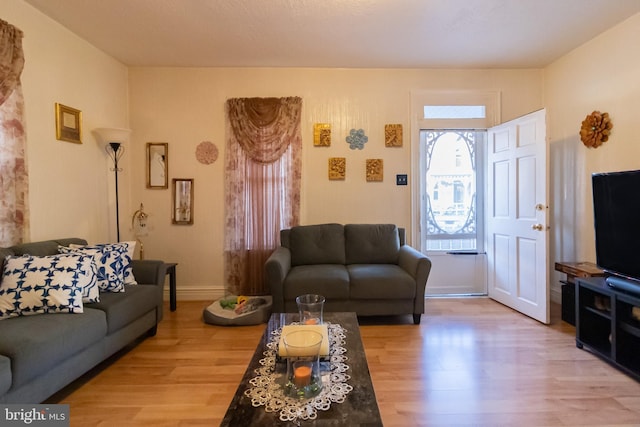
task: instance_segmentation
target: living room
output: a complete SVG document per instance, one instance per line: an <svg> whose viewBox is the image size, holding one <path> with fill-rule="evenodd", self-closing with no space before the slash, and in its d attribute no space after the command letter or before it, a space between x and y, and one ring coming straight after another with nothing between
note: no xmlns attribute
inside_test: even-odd
<svg viewBox="0 0 640 427"><path fill-rule="evenodd" d="M144 241L146 258L178 263L178 301L212 301L225 295L223 268L224 201L225 100L232 97L302 96L303 173L301 223L308 224L329 222L348 223L394 223L412 230L412 203L410 187L397 187L391 177L411 171L409 99L411 91L500 91L503 122L545 107L547 112L550 176L550 260L595 260L590 181L591 173L638 168L637 112L640 108L640 59L635 42L640 39L640 17L637 13L543 67L528 69L404 69L288 68L188 68L127 66L101 51L22 0L9 0L0 5L3 19L24 31L25 67L21 78L25 101L29 181L30 241L79 236L91 242L115 241L115 190L110 160L91 132L100 127L132 128L133 132L121 163L119 187L122 236L131 239L130 217L142 202L149 215L150 230ZM193 178L195 183L194 224L189 226L171 225L171 190L146 189L145 145L148 141L169 143L169 178ZM366 128L373 143L362 152L350 152L349 181L337 183L326 179L326 157L347 153L348 147L337 144L351 128ZM588 149L579 140L580 121L594 110L608 111L615 125L610 140L598 149ZM56 140L54 106L57 102L82 111L83 144L74 144ZM375 135L387 123L403 123L405 130L405 148L387 149ZM312 146L313 123L331 122L338 141L330 152ZM385 158L385 182L366 183L357 165L372 157ZM208 166L195 160L195 147L203 141L213 142L220 152L217 160ZM549 272L549 282L555 302L559 302L559 273Z"/></svg>

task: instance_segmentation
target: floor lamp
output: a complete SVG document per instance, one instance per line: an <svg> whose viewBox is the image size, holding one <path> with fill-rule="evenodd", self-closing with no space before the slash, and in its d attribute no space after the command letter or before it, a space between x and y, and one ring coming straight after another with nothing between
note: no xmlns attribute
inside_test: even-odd
<svg viewBox="0 0 640 427"><path fill-rule="evenodd" d="M118 165L119 160L124 153L125 149L124 145L128 140L131 130L118 128L98 128L93 131L98 135L99 143L104 146L107 153L112 160L114 165L111 170L115 172L115 188L116 210L116 219L117 241L120 241L119 208L118 179L118 172L122 170Z"/></svg>

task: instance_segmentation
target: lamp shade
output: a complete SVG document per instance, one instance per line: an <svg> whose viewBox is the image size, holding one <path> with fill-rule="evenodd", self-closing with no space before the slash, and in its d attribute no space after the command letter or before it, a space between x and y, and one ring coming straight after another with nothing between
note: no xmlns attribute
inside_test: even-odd
<svg viewBox="0 0 640 427"><path fill-rule="evenodd" d="M128 140L131 130L122 128L95 128L94 131L98 138L98 143L102 145L112 143L116 143L125 144Z"/></svg>

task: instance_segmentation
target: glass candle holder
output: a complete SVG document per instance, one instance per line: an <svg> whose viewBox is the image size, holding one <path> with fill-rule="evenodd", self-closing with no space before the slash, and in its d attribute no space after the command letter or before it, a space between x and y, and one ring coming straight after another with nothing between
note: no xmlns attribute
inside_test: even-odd
<svg viewBox="0 0 640 427"><path fill-rule="evenodd" d="M300 399L307 399L315 396L320 393L322 386L319 358L319 353L323 338L321 334L315 331L302 330L288 333L282 337L286 349L287 371L287 380L285 384L285 392L288 396Z"/></svg>
<svg viewBox="0 0 640 427"><path fill-rule="evenodd" d="M307 294L296 297L296 301L299 313L300 324L312 325L321 324L323 323L323 308L325 300L325 297L321 295L311 294Z"/></svg>

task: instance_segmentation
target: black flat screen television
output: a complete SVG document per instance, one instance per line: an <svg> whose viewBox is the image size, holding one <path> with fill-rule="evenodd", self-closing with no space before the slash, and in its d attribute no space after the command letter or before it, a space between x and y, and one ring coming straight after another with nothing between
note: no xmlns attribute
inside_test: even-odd
<svg viewBox="0 0 640 427"><path fill-rule="evenodd" d="M596 259L597 266L608 273L606 281L610 286L636 293L640 293L640 170L629 171L592 174L592 187L593 195Z"/></svg>

